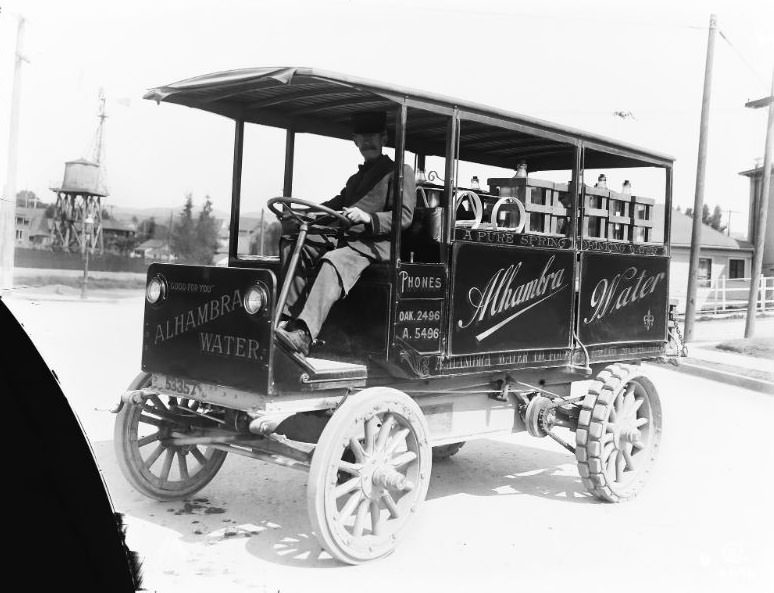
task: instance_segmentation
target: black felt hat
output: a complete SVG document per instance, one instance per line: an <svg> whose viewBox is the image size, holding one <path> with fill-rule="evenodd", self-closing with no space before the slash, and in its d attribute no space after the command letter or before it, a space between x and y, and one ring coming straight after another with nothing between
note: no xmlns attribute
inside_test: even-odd
<svg viewBox="0 0 774 593"><path fill-rule="evenodd" d="M386 113L383 111L371 111L367 112L360 112L352 114L352 129L353 133L360 134L379 133L386 130Z"/></svg>

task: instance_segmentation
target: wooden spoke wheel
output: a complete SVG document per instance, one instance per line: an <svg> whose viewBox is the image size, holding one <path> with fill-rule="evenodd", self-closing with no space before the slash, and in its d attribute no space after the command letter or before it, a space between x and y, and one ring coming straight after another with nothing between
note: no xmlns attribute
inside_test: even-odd
<svg viewBox="0 0 774 593"><path fill-rule="evenodd" d="M226 459L227 452L195 445L177 445L170 442L175 436L184 435L192 430L192 422L202 427L202 416L196 413L199 407L199 401L163 396L154 396L144 400L142 405L126 402L117 415L114 430L114 445L119 465L124 475L133 487L146 496L161 501L179 500L193 495L211 481ZM150 384L150 374L141 374L129 389L139 389Z"/></svg>
<svg viewBox="0 0 774 593"><path fill-rule="evenodd" d="M429 483L432 460L426 421L418 405L406 394L390 388L370 388L349 397L335 412L322 432L311 462L308 489L308 509L311 523L323 547L335 558L345 563L356 564L386 556L394 550L397 542L425 497Z"/></svg>
<svg viewBox="0 0 774 593"><path fill-rule="evenodd" d="M599 499L616 503L634 497L644 485L652 469L659 449L662 430L662 412L659 398L653 382L637 367L621 364L607 366L598 376L585 397L576 433L576 456L580 475L586 488Z"/></svg>

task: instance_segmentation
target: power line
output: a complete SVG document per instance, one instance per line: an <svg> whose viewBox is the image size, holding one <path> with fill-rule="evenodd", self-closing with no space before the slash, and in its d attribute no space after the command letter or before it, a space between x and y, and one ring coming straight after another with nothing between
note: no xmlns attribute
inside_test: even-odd
<svg viewBox="0 0 774 593"><path fill-rule="evenodd" d="M732 49L753 74L760 83L765 86L766 82L764 79L751 63L747 60L740 50L734 45L726 34L723 30L718 29L718 32L720 35Z"/></svg>

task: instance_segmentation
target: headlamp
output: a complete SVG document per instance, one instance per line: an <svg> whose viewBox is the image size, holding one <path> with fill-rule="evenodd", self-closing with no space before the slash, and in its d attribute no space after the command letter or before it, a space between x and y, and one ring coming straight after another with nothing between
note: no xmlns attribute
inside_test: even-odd
<svg viewBox="0 0 774 593"><path fill-rule="evenodd" d="M269 298L268 291L265 286L261 282L251 285L245 293L243 299L243 305L246 312L252 315L256 314L263 310L268 302Z"/></svg>
<svg viewBox="0 0 774 593"><path fill-rule="evenodd" d="M163 277L156 275L148 283L146 287L146 299L148 303L155 304L166 297L167 289L167 284Z"/></svg>

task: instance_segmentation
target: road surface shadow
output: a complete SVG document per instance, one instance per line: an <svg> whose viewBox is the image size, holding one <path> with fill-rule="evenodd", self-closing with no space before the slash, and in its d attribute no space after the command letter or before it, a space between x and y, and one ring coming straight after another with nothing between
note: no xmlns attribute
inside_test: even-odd
<svg viewBox="0 0 774 593"><path fill-rule="evenodd" d="M153 501L134 491L118 469L111 441L99 441L92 445L116 507L121 512L179 534L181 542L215 547L226 541L245 540L245 550L250 554L275 564L312 568L333 568L343 566L323 551L310 528L306 505L307 474L231 454L215 479L200 492L184 501L170 502ZM546 498L562 503L592 503L596 500L585 493L575 468L574 458L568 453L491 440L478 440L466 444L455 457L434 463L427 500L430 505L433 500L453 495L492 496L519 495Z"/></svg>

